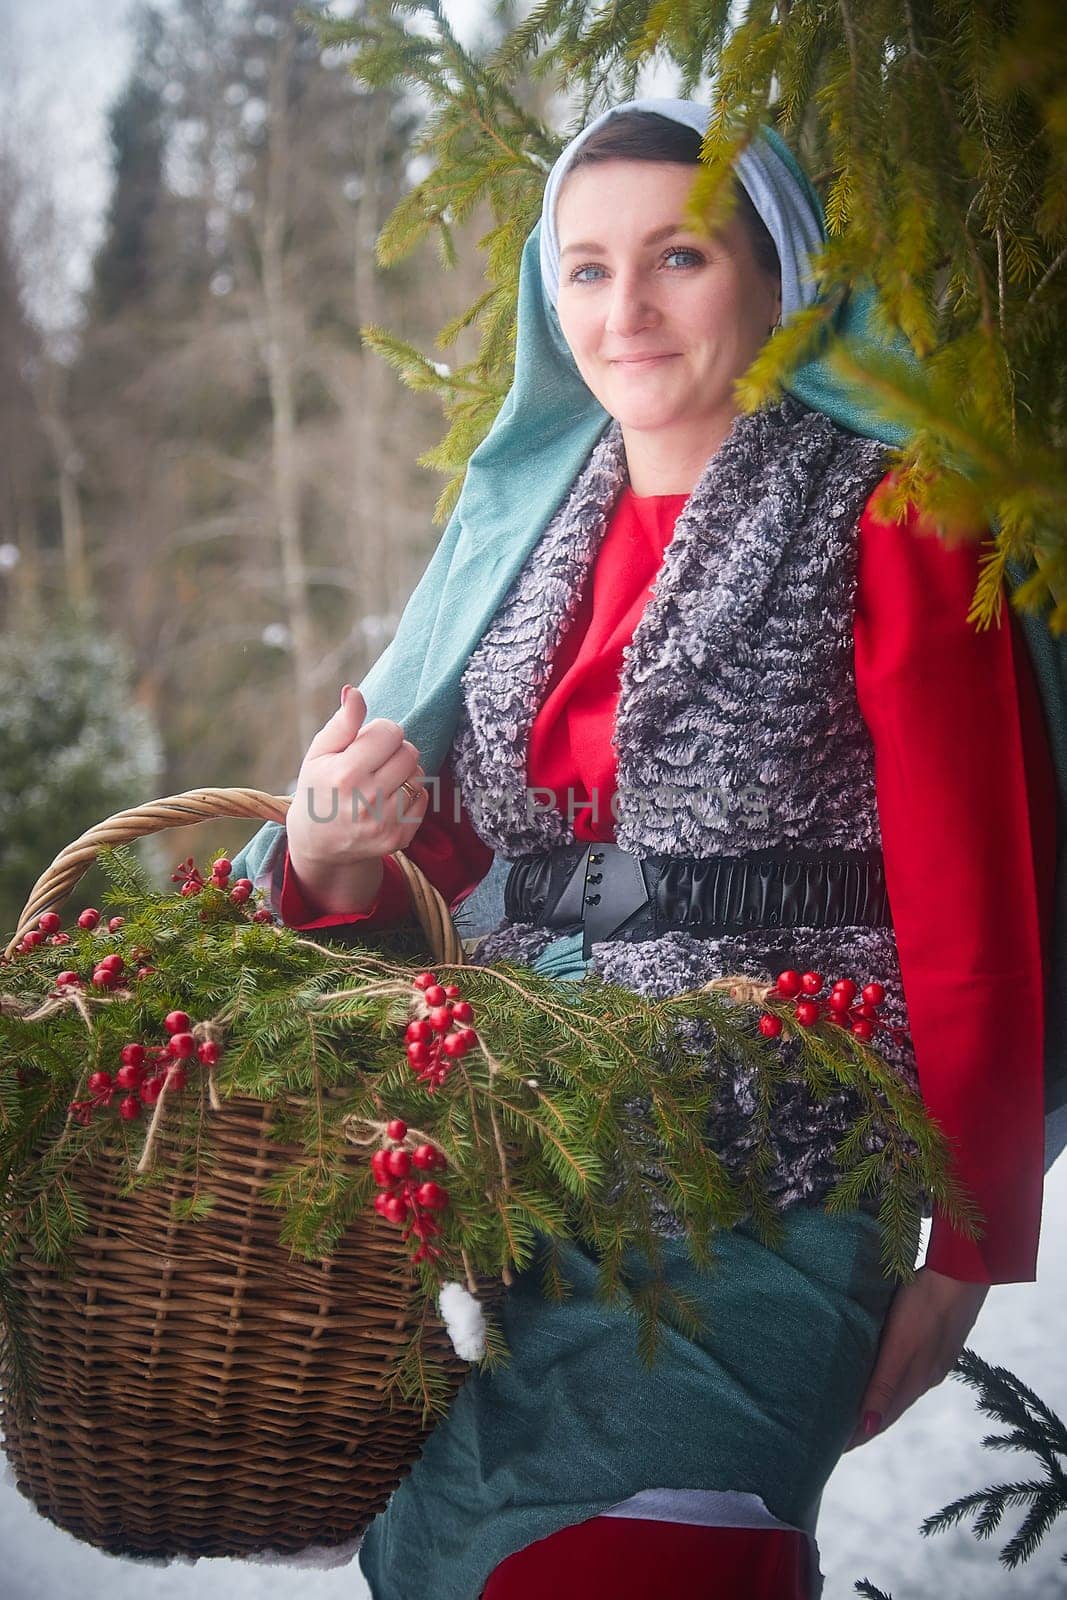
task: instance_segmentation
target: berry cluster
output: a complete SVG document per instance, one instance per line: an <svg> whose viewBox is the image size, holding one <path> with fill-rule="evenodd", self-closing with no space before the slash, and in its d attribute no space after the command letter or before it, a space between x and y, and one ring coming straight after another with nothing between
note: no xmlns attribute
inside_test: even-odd
<svg viewBox="0 0 1067 1600"><path fill-rule="evenodd" d="M71 943L71 935L61 930L61 919L55 911L49 911L41 914L36 928L28 930L15 947L15 954L25 954L47 942L51 946L62 946ZM81 913L77 920L78 926L87 931L95 929L101 923L101 913L91 906ZM116 916L108 920L107 929L108 933L116 933L124 924L124 918Z"/></svg>
<svg viewBox="0 0 1067 1600"><path fill-rule="evenodd" d="M127 1043L120 1051L121 1064L115 1074L99 1069L88 1078L89 1099L71 1102L69 1109L77 1122L87 1126L94 1111L109 1108L116 1093L125 1091L117 1106L123 1120L136 1120L140 1115L142 1105L154 1106L165 1085L169 1091L182 1091L188 1082L184 1063L195 1056L203 1066L214 1066L221 1056L221 1045L210 1036L198 1043L191 1030L193 1025L187 1013L177 1010L169 1013L164 1020L164 1027L169 1037L165 1044L148 1045L138 1042Z"/></svg>
<svg viewBox="0 0 1067 1600"><path fill-rule="evenodd" d="M241 905L247 902L253 894L254 886L250 879L242 877L231 885L232 863L227 857L219 857L213 863L209 883L214 887L228 892L228 898L235 904ZM184 898L200 893L207 885L195 863L195 857L189 856L170 877L172 882L181 883L180 893Z"/></svg>
<svg viewBox="0 0 1067 1600"><path fill-rule="evenodd" d="M443 1252L430 1240L441 1232L440 1224L428 1212L445 1209L449 1203L449 1195L445 1189L432 1180L423 1181L411 1176L412 1168L427 1171L446 1168L447 1162L442 1152L430 1143L422 1143L410 1150L404 1146L408 1136L407 1125L400 1119L393 1119L386 1126L386 1136L391 1142L389 1147L376 1150L371 1158L371 1169L379 1191L374 1200L374 1207L377 1213L393 1224L403 1224L410 1214L403 1236L405 1242L414 1234L421 1242L412 1257L413 1261L438 1260Z"/></svg>
<svg viewBox="0 0 1067 1600"><path fill-rule="evenodd" d="M824 985L823 974L811 971L800 974L790 969L782 972L777 976L774 997L795 1000L794 1015L798 1025L808 1028L813 1027L821 1017L844 1028L865 1041L870 1041L879 1027L885 1029L895 1038L902 1037L903 1030L890 1027L877 1013L885 995L883 984L869 981L860 991L851 979L844 978L834 981L826 998L819 998ZM780 1037L783 1027L782 1018L764 1012L759 1019L759 1030L768 1038Z"/></svg>
<svg viewBox="0 0 1067 1600"><path fill-rule="evenodd" d="M478 1035L470 1025L474 1016L473 1008L463 998L458 984L440 985L433 972L423 972L414 977L416 1018L405 1029L405 1044L408 1061L419 1080L430 1090L438 1088L446 1081L456 1060L469 1052L478 1041Z"/></svg>

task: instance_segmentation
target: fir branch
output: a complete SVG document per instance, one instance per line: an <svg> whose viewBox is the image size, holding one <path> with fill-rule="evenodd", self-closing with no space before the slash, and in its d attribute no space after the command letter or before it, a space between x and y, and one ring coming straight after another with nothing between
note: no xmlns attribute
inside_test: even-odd
<svg viewBox="0 0 1067 1600"><path fill-rule="evenodd" d="M924 1521L920 1529L924 1536L945 1530L974 1515L972 1530L979 1539L993 1536L1009 1508L1028 1506L1023 1522L999 1553L999 1561L1010 1569L1029 1559L1060 1514L1067 1509L1067 1428L1056 1414L1009 1370L984 1362L972 1349L964 1348L953 1370L953 1376L978 1391L977 1408L1010 1428L1008 1434L987 1436L982 1442L985 1447L999 1451L1011 1449L1033 1453L1045 1470L1044 1478L1000 1483L958 1498Z"/></svg>
<svg viewBox="0 0 1067 1600"><path fill-rule="evenodd" d="M748 1216L770 1244L782 1222L766 1193L773 1106L784 1085L805 1082L816 1102L842 1083L860 1091L861 1121L841 1141L846 1180L826 1209L879 1194L887 1255L895 1263L914 1234L922 1194L952 1199L936 1129L878 1054L839 1030L810 1030L784 1044L764 1039L754 1027L750 1003L767 1004L765 984L735 977L687 995L655 1000L595 979L576 991L517 965L438 967L440 981L458 980L479 1021L477 1047L456 1063L447 1085L432 1090L413 1074L400 1042L420 996L410 982L425 960L391 959L368 947L332 948L276 925L258 923L221 893L207 888L193 897L144 895L129 902L117 932L78 930L60 950L41 945L18 960L0 1022L0 1237L64 1267L88 1222L78 1190L78 1168L99 1150L115 1161L119 1194L167 1183L170 1227L194 1226L211 1216L218 1159L211 1128L232 1095L271 1105L263 1131L279 1157L261 1176L259 1197L280 1211L279 1241L308 1260L322 1260L371 1204L371 1147L385 1147L389 1119L404 1121L408 1143L431 1142L445 1157L450 1204L438 1235L442 1266L471 1281L511 1278L541 1260L547 1292L563 1295L562 1248L572 1240L595 1252L600 1296L624 1301L631 1249L659 1268L658 1218L666 1211L681 1219L694 1263L712 1269L715 1232ZM165 1039L162 1018L174 1008L189 1012L196 1037L219 1044L222 1058L187 1091L166 1086L154 1101L149 1129L107 1113L84 1126L67 1111L71 1097L84 1098L91 1071L114 1069L126 1041ZM91 995L92 1005L41 1007L60 963L91 972L102 952L149 948L154 970L144 981ZM747 1074L756 1107L747 1167L737 1176L727 1171L708 1134L719 1082L727 1072ZM692 1328L692 1310L660 1285L642 1290L634 1303L640 1349L648 1356L665 1321ZM432 1299L438 1277L424 1257L416 1275L420 1294ZM426 1395L432 1380L413 1359L404 1379Z"/></svg>

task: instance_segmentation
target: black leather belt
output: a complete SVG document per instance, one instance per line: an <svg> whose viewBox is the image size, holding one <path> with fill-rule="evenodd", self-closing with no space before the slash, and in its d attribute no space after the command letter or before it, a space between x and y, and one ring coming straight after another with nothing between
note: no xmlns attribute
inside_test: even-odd
<svg viewBox="0 0 1067 1600"><path fill-rule="evenodd" d="M504 913L509 919L570 931L583 927L583 958L589 959L591 942L604 940L645 941L677 929L701 937L720 936L762 927L892 926L881 851L813 850L783 847L732 857L634 856L612 842L569 845L513 862L504 887Z"/></svg>

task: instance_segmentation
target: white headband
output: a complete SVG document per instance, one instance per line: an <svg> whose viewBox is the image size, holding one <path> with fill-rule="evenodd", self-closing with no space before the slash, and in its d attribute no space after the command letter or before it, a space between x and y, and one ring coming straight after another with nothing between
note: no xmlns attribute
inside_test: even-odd
<svg viewBox="0 0 1067 1600"><path fill-rule="evenodd" d="M817 296L812 279L810 257L819 252L825 240L821 218L803 186L766 137L761 134L738 156L733 169L775 242L781 266L782 323L795 311L811 304ZM540 238L540 269L545 299L554 312L558 304L560 248L555 212L560 189L573 158L585 141L609 119L629 111L653 111L704 134L709 116L708 108L690 100L647 98L630 101L608 109L592 121L568 144L551 169L544 193Z"/></svg>

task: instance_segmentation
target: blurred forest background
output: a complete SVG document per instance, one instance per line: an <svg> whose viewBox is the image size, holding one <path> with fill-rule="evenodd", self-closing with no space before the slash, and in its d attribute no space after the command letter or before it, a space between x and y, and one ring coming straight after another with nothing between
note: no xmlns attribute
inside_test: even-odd
<svg viewBox="0 0 1067 1600"><path fill-rule="evenodd" d="M416 462L440 434L440 405L408 389L360 340L359 327L382 323L428 351L444 318L467 307L480 292L480 257L471 247L446 271L430 244L385 272L375 264L375 234L418 174L407 151L426 107L391 90L367 89L296 15L325 9L293 0L170 0L134 9L136 43L129 77L109 111L112 197L74 329L47 330L32 309L49 277L59 275L70 241L24 147L0 138L0 808L0 921L12 929L30 886L58 849L109 812L156 796L207 785L247 785L285 793L313 731L333 712L342 683L358 681L386 643L440 533L431 521L442 481ZM250 830L234 823L166 834L151 853L158 870L189 852L237 845ZM472 355L459 335L456 361Z"/></svg>

